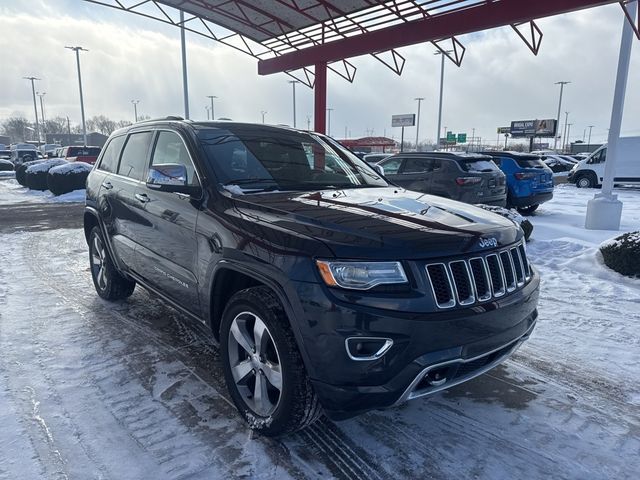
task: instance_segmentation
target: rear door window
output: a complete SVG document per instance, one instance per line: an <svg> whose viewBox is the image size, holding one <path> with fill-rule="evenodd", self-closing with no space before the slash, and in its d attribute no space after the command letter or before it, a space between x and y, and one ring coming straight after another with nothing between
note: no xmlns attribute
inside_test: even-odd
<svg viewBox="0 0 640 480"><path fill-rule="evenodd" d="M117 172L118 162L124 141L126 137L123 135L114 138L110 140L106 147L98 168L99 169L108 172L113 173Z"/></svg>
<svg viewBox="0 0 640 480"><path fill-rule="evenodd" d="M118 170L118 174L126 176L136 180L142 181L146 175L148 168L148 152L152 137L152 132L142 132L129 135L122 154Z"/></svg>

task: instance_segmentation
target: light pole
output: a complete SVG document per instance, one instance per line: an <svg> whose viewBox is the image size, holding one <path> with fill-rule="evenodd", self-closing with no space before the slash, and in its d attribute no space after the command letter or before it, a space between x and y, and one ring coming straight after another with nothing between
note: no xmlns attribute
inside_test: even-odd
<svg viewBox="0 0 640 480"><path fill-rule="evenodd" d="M417 113L416 132L416 141L415 143L416 153L418 150L419 132L421 103L425 98L423 97L418 97L414 98L418 103Z"/></svg>
<svg viewBox="0 0 640 480"><path fill-rule="evenodd" d="M439 101L438 118L438 122L436 142L436 149L438 149L440 145L440 132L442 117L443 99L444 77L445 53L452 53L452 50L448 50L445 52L439 51L434 54L437 55L441 55L441 67L440 84Z"/></svg>
<svg viewBox="0 0 640 480"><path fill-rule="evenodd" d="M46 96L46 92L36 92L36 95L39 97L40 101L41 110L42 124L42 130L44 143L46 143L46 129L44 109L43 98L45 94Z"/></svg>
<svg viewBox="0 0 640 480"><path fill-rule="evenodd" d="M305 117L307 118L307 130L310 131L311 131L310 125L311 121L311 117L309 116Z"/></svg>
<svg viewBox="0 0 640 480"><path fill-rule="evenodd" d="M560 81L555 83L556 85L560 85L560 92L558 108L556 126L556 134L554 140L554 150L556 150L557 146L557 142L558 138L557 131L559 125L560 119L561 110L564 86L572 82L568 81Z"/></svg>
<svg viewBox="0 0 640 480"><path fill-rule="evenodd" d="M268 112L263 110L264 111L261 111L262 121L263 125L265 122L265 117Z"/></svg>
<svg viewBox="0 0 640 480"><path fill-rule="evenodd" d="M589 128L588 145L592 144L591 143L591 139L592 129L594 126L595 125L589 125L588 128Z"/></svg>
<svg viewBox="0 0 640 480"><path fill-rule="evenodd" d="M296 84L301 82L296 80L292 80L288 82L292 85L293 101L293 127L296 128Z"/></svg>
<svg viewBox="0 0 640 480"><path fill-rule="evenodd" d="M214 106L214 99L217 99L218 97L214 95L209 95L206 97L210 99L211 106L210 108L211 116L211 120L215 120L215 118L214 111L215 113Z"/></svg>
<svg viewBox="0 0 640 480"><path fill-rule="evenodd" d="M25 79L30 80L32 88L33 101L35 116L35 127L36 139L38 143L40 142L39 127L39 120L38 116L36 98L35 87L34 82L41 79L31 76L29 77L22 77Z"/></svg>
<svg viewBox="0 0 640 480"><path fill-rule="evenodd" d="M570 142L570 133L571 127L573 124L571 123L567 125L568 129L567 130L567 136L565 144L565 152L569 151L571 147Z"/></svg>
<svg viewBox="0 0 640 480"><path fill-rule="evenodd" d="M183 82L183 99L184 103L185 119L190 119L189 104L188 81L187 63L186 50L186 40L184 24L184 11L180 9L180 27L181 49L182 72Z"/></svg>
<svg viewBox="0 0 640 480"><path fill-rule="evenodd" d="M565 112L565 120L563 136L562 150L564 151L566 147L566 140L567 132L568 118L569 112Z"/></svg>
<svg viewBox="0 0 640 480"><path fill-rule="evenodd" d="M326 110L328 114L327 117L328 120L327 133L330 137L331 135L331 112L335 109L331 108L327 108Z"/></svg>
<svg viewBox="0 0 640 480"><path fill-rule="evenodd" d="M75 51L76 57L78 77L80 98L81 114L83 133L83 138L85 147L87 144L87 138L85 116L83 98L83 93L81 75L79 53L81 51L89 51L82 47L78 46L73 47L65 46L65 48Z"/></svg>
<svg viewBox="0 0 640 480"><path fill-rule="evenodd" d="M134 118L136 123L138 122L137 107L137 106L140 101L138 100L131 100L132 105L133 103L134 109Z"/></svg>
<svg viewBox="0 0 640 480"><path fill-rule="evenodd" d="M205 108L207 116L207 120L210 120L210 107L207 105L205 105Z"/></svg>
<svg viewBox="0 0 640 480"><path fill-rule="evenodd" d="M473 150L475 138L475 128L476 127L472 128L471 146L472 151Z"/></svg>

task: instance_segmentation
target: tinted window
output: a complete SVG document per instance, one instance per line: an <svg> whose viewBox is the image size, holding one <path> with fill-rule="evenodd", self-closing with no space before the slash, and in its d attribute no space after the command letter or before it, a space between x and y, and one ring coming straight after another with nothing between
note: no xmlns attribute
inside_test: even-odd
<svg viewBox="0 0 640 480"><path fill-rule="evenodd" d="M459 163L463 171L476 173L483 172L490 172L498 170L498 168L490 159L482 160L464 160Z"/></svg>
<svg viewBox="0 0 640 480"><path fill-rule="evenodd" d="M98 147L69 147L67 155L70 157L85 156L95 156L99 155L101 149Z"/></svg>
<svg viewBox="0 0 640 480"><path fill-rule="evenodd" d="M158 136L152 160L152 165L171 164L185 165L187 172L187 184L195 186L199 185L195 170L185 145L180 136L176 132L161 131Z"/></svg>
<svg viewBox="0 0 640 480"><path fill-rule="evenodd" d="M114 138L110 140L106 147L105 151L98 168L105 171L113 173L117 171L118 162L123 143L126 137L124 136L120 136Z"/></svg>
<svg viewBox="0 0 640 480"><path fill-rule="evenodd" d="M385 175L390 175L397 174L404 159L397 157L388 160L381 163L384 169Z"/></svg>
<svg viewBox="0 0 640 480"><path fill-rule="evenodd" d="M524 168L545 168L544 162L537 157L526 157L524 158L514 158L519 167Z"/></svg>
<svg viewBox="0 0 640 480"><path fill-rule="evenodd" d="M432 171L433 167L433 161L429 159L409 158L406 162L402 173L406 174L425 173Z"/></svg>
<svg viewBox="0 0 640 480"><path fill-rule="evenodd" d="M146 175L148 168L147 155L152 136L151 132L133 133L129 136L124 148L118 170L119 174L138 180L143 180Z"/></svg>

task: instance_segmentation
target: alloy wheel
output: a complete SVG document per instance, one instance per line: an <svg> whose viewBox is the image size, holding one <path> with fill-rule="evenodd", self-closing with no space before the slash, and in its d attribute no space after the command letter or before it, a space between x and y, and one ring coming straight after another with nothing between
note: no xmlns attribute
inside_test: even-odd
<svg viewBox="0 0 640 480"><path fill-rule="evenodd" d="M107 286L106 269L105 263L106 253L101 240L98 236L94 236L92 252L92 272L98 286L101 290L105 290Z"/></svg>
<svg viewBox="0 0 640 480"><path fill-rule="evenodd" d="M245 404L259 416L267 417L275 411L282 395L282 374L280 357L272 336L267 326L258 316L251 312L246 311L237 315L232 322L228 339L228 359L235 385Z"/></svg>

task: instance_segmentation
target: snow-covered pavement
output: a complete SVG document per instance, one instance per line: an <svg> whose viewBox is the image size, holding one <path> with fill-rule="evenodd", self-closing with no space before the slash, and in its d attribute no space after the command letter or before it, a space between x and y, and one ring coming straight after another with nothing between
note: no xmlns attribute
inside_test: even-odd
<svg viewBox="0 0 640 480"><path fill-rule="evenodd" d="M131 299L114 305L100 300L92 288L83 233L79 228L0 234L0 479L84 479L345 478L349 479L448 478L573 478L577 479L636 478L640 467L640 284L608 271L601 264L595 247L614 232L588 232L581 228L586 202L595 193L564 185L556 189L556 198L531 218L535 226L528 254L543 276L539 323L532 337L510 361L486 375L428 399L420 399L391 410L372 412L340 424L324 421L303 432L284 439L273 440L252 436L228 400L216 350L189 320L138 287ZM640 191L623 191L620 196L625 203L623 230L640 229Z"/></svg>

